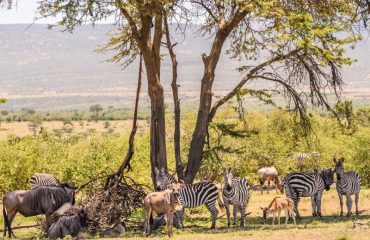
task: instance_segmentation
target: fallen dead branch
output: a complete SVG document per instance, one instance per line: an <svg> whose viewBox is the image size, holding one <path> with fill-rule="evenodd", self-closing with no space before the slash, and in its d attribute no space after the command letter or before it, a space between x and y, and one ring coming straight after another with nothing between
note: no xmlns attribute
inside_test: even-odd
<svg viewBox="0 0 370 240"><path fill-rule="evenodd" d="M12 227L12 230L20 229L31 228L37 227L40 225L38 224L32 224L34 225L30 225L18 226ZM1 229L0 228L0 232L2 232L5 230Z"/></svg>

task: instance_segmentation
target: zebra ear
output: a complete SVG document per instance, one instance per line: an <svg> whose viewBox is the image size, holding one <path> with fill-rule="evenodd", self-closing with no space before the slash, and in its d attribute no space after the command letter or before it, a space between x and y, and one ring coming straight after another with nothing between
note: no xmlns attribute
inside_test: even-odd
<svg viewBox="0 0 370 240"><path fill-rule="evenodd" d="M223 168L224 174L225 175L227 175L228 172L226 168L225 167Z"/></svg>
<svg viewBox="0 0 370 240"><path fill-rule="evenodd" d="M163 166L161 169L162 174L166 173L165 172L165 168Z"/></svg>
<svg viewBox="0 0 370 240"><path fill-rule="evenodd" d="M231 169L231 173L234 174L236 169L234 165Z"/></svg>
<svg viewBox="0 0 370 240"><path fill-rule="evenodd" d="M333 161L336 165L337 161L335 157L334 156Z"/></svg>
<svg viewBox="0 0 370 240"><path fill-rule="evenodd" d="M157 167L156 166L154 170L156 175L157 177L159 175L159 171Z"/></svg>
<svg viewBox="0 0 370 240"><path fill-rule="evenodd" d="M340 160L343 164L344 161L344 158L343 156Z"/></svg>

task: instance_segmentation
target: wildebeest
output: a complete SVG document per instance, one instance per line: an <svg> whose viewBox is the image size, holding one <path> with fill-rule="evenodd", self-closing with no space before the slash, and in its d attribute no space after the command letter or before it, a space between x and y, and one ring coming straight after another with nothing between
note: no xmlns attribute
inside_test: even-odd
<svg viewBox="0 0 370 240"><path fill-rule="evenodd" d="M260 183L261 189L261 194L263 194L263 186L266 181L268 182L268 186L267 193L269 193L270 185L270 181L274 181L276 189L276 192L278 192L278 188L282 194L283 192L283 184L280 179L278 175L278 173L275 167L271 166L273 167L264 167L258 170L258 178Z"/></svg>
<svg viewBox="0 0 370 240"><path fill-rule="evenodd" d="M70 236L75 237L79 236L82 231L86 231L87 227L88 219L87 209L80 209L77 213L71 216L63 216L58 219L58 221L51 225L51 226L48 231L48 237L54 239L58 238L62 238L62 240L65 236L72 235Z"/></svg>
<svg viewBox="0 0 370 240"><path fill-rule="evenodd" d="M154 192L150 193L145 197L144 202L144 209L146 213L147 217L146 223L146 227L143 232L147 235L151 235L151 226L153 223L153 212L159 213L165 213L165 217L167 222L167 230L169 238L173 235L172 230L173 220L173 216L174 212L182 210L182 206L179 197L179 193L178 191L180 187L179 184L172 184L169 188L164 191L160 192Z"/></svg>
<svg viewBox="0 0 370 240"><path fill-rule="evenodd" d="M294 209L294 203L292 199L284 197L275 197L268 207L262 208L261 206L261 208L263 212L263 218L266 219L271 214L273 214L273 218L272 225L276 224L275 223L275 218L277 213L278 217L278 224L280 228L280 219L281 211L284 210L285 212L286 222L285 220L286 227L290 215L291 216L293 217L294 225L296 225Z"/></svg>
<svg viewBox="0 0 370 240"><path fill-rule="evenodd" d="M41 186L34 189L28 190L20 190L7 193L3 198L3 206L4 228L4 236L6 236L6 232L8 229L10 238L12 234L11 225L17 212L21 214L26 217L44 214L46 215L46 221L48 229L50 225L50 218L52 214L65 204L69 203L73 205L75 200L74 195L74 189L73 185L69 183L64 183L59 186Z"/></svg>

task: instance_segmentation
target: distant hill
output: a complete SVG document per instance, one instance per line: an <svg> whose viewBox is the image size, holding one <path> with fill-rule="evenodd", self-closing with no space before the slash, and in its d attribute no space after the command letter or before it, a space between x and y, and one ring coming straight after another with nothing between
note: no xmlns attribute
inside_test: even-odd
<svg viewBox="0 0 370 240"><path fill-rule="evenodd" d="M72 34L55 29L49 31L45 25L35 24L31 26L19 24L12 25L0 25L0 97L8 98L8 103L0 106L0 109L16 110L29 107L41 110L80 109L94 103L119 107L130 106L133 101L133 90L136 86L137 70L137 62L123 71L120 65L106 62L109 56L93 52L100 45L105 43L108 38L107 33L114 27L110 25L81 26ZM179 72L180 96L183 101L191 103L197 99L202 71L202 66L201 54L210 48L211 40L200 38L194 33L195 29L189 29L185 41L179 35L176 40L182 43L176 47L179 64ZM355 97L356 102L362 104L367 102L370 98L370 54L366 54L370 48L370 40L359 43L355 50L350 52L350 56L357 58L358 62L352 66L344 69L343 75L347 85L345 89L349 97ZM220 61L214 88L216 94L220 94L224 91L232 88L242 76L235 70L241 63L224 55ZM166 91L166 100L171 101L170 83L171 79L171 67L167 57L165 55L163 65L163 85ZM148 103L147 97L144 92L144 102ZM145 92L147 87L144 83L143 89Z"/></svg>

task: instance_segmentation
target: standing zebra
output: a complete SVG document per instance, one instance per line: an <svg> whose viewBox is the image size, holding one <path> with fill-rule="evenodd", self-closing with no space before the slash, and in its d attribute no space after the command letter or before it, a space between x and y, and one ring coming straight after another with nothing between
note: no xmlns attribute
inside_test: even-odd
<svg viewBox="0 0 370 240"><path fill-rule="evenodd" d="M182 184L181 188L179 189L180 201L184 209L185 208L194 208L198 207L203 204L205 205L211 214L212 218L212 224L211 228L213 229L215 228L217 216L219 212L216 207L216 201L218 200L219 207L223 209L223 205L219 197L218 190L217 186L212 182L203 181L198 183L192 184ZM155 167L156 181L156 188L159 192L165 189L172 183L177 183L176 179L172 176L163 168L159 170Z"/></svg>
<svg viewBox="0 0 370 240"><path fill-rule="evenodd" d="M312 157L316 159L320 157L320 153L315 151L316 152L306 153L302 152L294 153L290 153L289 156L296 160L296 163L301 172L305 164L306 160ZM316 163L315 164L316 166Z"/></svg>
<svg viewBox="0 0 370 240"><path fill-rule="evenodd" d="M31 186L31 189L33 189L40 186L59 186L60 184L59 180L57 179L55 175L51 174L41 173L35 173L28 181L28 182Z"/></svg>
<svg viewBox="0 0 370 240"><path fill-rule="evenodd" d="M312 173L301 173L297 172L288 174L284 180L284 186L287 198L288 197L294 200L294 210L298 219L301 219L298 209L298 205L301 197L311 197L312 211L312 216L322 216L321 211L321 200L324 189L328 191L333 183L334 176L334 172L330 169L325 169L320 171Z"/></svg>
<svg viewBox="0 0 370 240"><path fill-rule="evenodd" d="M226 210L228 222L228 228L230 225L230 205L233 205L233 214L234 220L233 224L236 225L236 220L237 210L239 210L241 215L241 226L244 227L245 219L245 211L248 204L250 195L248 189L248 184L246 180L242 178L237 178L233 177L234 171L235 173L235 168L228 170L224 168L224 176L225 182L222 196Z"/></svg>
<svg viewBox="0 0 370 240"><path fill-rule="evenodd" d="M343 161L344 163L344 158L340 158L338 161L334 158L333 160L335 164L335 171L337 178L336 188L337 190L340 202L340 206L341 210L340 216L343 216L343 195L346 195L346 202L348 213L347 211L347 216L351 216L352 202L351 195L355 195L356 215L360 214L359 213L358 208L358 204L361 182L361 180L358 173L350 171L346 172L344 170Z"/></svg>

